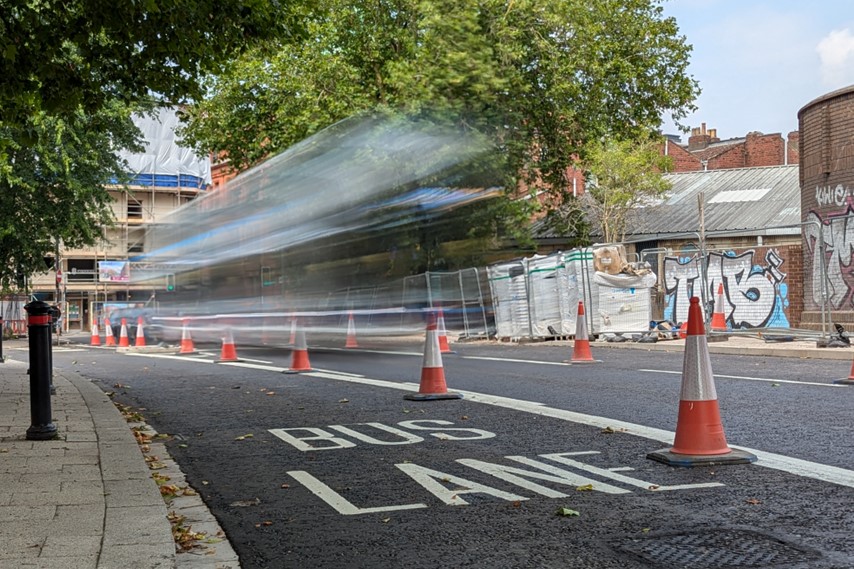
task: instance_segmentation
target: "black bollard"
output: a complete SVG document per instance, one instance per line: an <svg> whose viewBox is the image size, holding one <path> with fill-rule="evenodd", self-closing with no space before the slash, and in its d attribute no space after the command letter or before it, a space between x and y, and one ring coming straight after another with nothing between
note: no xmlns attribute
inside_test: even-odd
<svg viewBox="0 0 854 569"><path fill-rule="evenodd" d="M57 438L57 429L52 420L52 416L50 392L52 371L51 367L51 340L50 329L51 323L50 308L46 303L37 300L29 303L24 307L28 314L29 360L31 416L31 425L26 431L26 440L47 440Z"/></svg>

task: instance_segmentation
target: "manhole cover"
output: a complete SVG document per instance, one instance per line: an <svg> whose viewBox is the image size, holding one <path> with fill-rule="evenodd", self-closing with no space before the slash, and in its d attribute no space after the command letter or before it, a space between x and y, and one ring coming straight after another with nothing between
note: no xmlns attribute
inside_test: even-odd
<svg viewBox="0 0 854 569"><path fill-rule="evenodd" d="M646 561L669 568L691 567L693 569L741 569L771 567L781 564L793 564L816 559L821 556L818 552L783 541L777 538L749 530L731 529L711 529L698 531L664 534L653 534L640 538L627 539L611 544L618 550L632 554Z"/></svg>

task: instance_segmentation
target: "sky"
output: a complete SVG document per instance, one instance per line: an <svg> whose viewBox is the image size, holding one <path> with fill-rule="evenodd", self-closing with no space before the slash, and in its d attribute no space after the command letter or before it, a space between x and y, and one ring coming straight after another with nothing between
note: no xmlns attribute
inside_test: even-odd
<svg viewBox="0 0 854 569"><path fill-rule="evenodd" d="M707 129L716 129L719 139L740 138L753 131L785 134L798 129L797 113L805 105L828 92L854 84L854 0L661 0L665 15L676 18L681 33L693 47L688 71L699 83L702 93L695 102L699 110L679 122L690 127L698 127L705 122ZM664 117L663 133L681 134L684 143L689 135L679 133L670 117Z"/></svg>

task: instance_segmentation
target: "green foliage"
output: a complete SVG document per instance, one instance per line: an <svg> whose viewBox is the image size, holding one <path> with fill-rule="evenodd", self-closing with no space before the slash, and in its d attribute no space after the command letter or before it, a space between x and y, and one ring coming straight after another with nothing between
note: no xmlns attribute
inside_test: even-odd
<svg viewBox="0 0 854 569"><path fill-rule="evenodd" d="M115 102L105 106L100 113L89 115L80 110L61 119L41 113L32 117L26 125L17 128L2 126L3 135L12 142L5 148L0 175L0 288L7 289L14 281L14 274L19 271L28 274L44 270L44 256L53 252L58 241L71 248L95 244L101 235L101 227L112 223L111 198L105 186L113 181L124 181L126 165L116 153L123 148L141 151L139 130L134 125L128 108ZM26 137L28 144L20 142Z"/></svg>
<svg viewBox="0 0 854 569"><path fill-rule="evenodd" d="M21 0L14 2L3 2L0 15L0 106L3 110L3 123L25 125L31 116L44 112L51 114L75 113L80 105L91 114L113 99L135 101L148 98L152 92L173 102L200 97L199 78L206 73L219 72L222 61L243 49L253 40L302 34L299 15L290 4L263 0L206 0L176 3L142 0L107 3L97 0Z"/></svg>
<svg viewBox="0 0 854 569"><path fill-rule="evenodd" d="M271 41L241 57L205 85L210 96L187 111L184 139L201 151L225 153L235 169L243 169L341 119L363 111L401 112L480 131L492 139L498 152L493 171L513 196L520 187L533 193L545 191L556 196L547 203L562 204L569 182L568 169L585 156L587 145L604 137L634 140L660 128L662 115L669 111L678 120L694 109L693 102L699 91L696 81L687 74L690 50L673 19L664 17L658 0L400 0L321 0L306 24L307 42ZM576 234L584 217L575 215L564 220ZM524 224L508 223L521 235Z"/></svg>
<svg viewBox="0 0 854 569"><path fill-rule="evenodd" d="M660 153L661 142L656 136L643 141L607 140L592 146L587 155L586 167L590 174L585 194L585 202L593 222L598 228L598 233L606 244L624 240L630 213L638 206L652 203L670 189L670 183L662 177L662 172L669 170L671 158Z"/></svg>

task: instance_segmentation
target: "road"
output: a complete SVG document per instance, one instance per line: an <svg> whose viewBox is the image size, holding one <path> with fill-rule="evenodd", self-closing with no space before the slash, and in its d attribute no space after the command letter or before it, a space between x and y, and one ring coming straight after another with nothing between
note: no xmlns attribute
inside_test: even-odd
<svg viewBox="0 0 854 569"><path fill-rule="evenodd" d="M289 349L238 347L241 362L215 364L216 346L191 357L157 353L123 354L87 346L54 352L54 362L94 380L118 402L137 408L158 432L173 435L168 449L221 524L246 568L547 567L597 568L757 567L854 568L854 549L849 530L854 522L854 444L851 435L851 388L831 383L849 371L833 361L714 355L712 361L723 422L730 445L749 448L760 457L756 464L685 469L671 467L646 459L647 453L670 446L675 431L683 355L611 348L597 350L601 364L568 366L566 348L548 344L526 345L487 343L459 344L442 359L449 389L465 394L461 400L412 402L402 396L415 389L421 373L421 344L408 342L373 344L367 339L358 350L311 346L312 372L293 375L280 373L289 367Z"/></svg>

